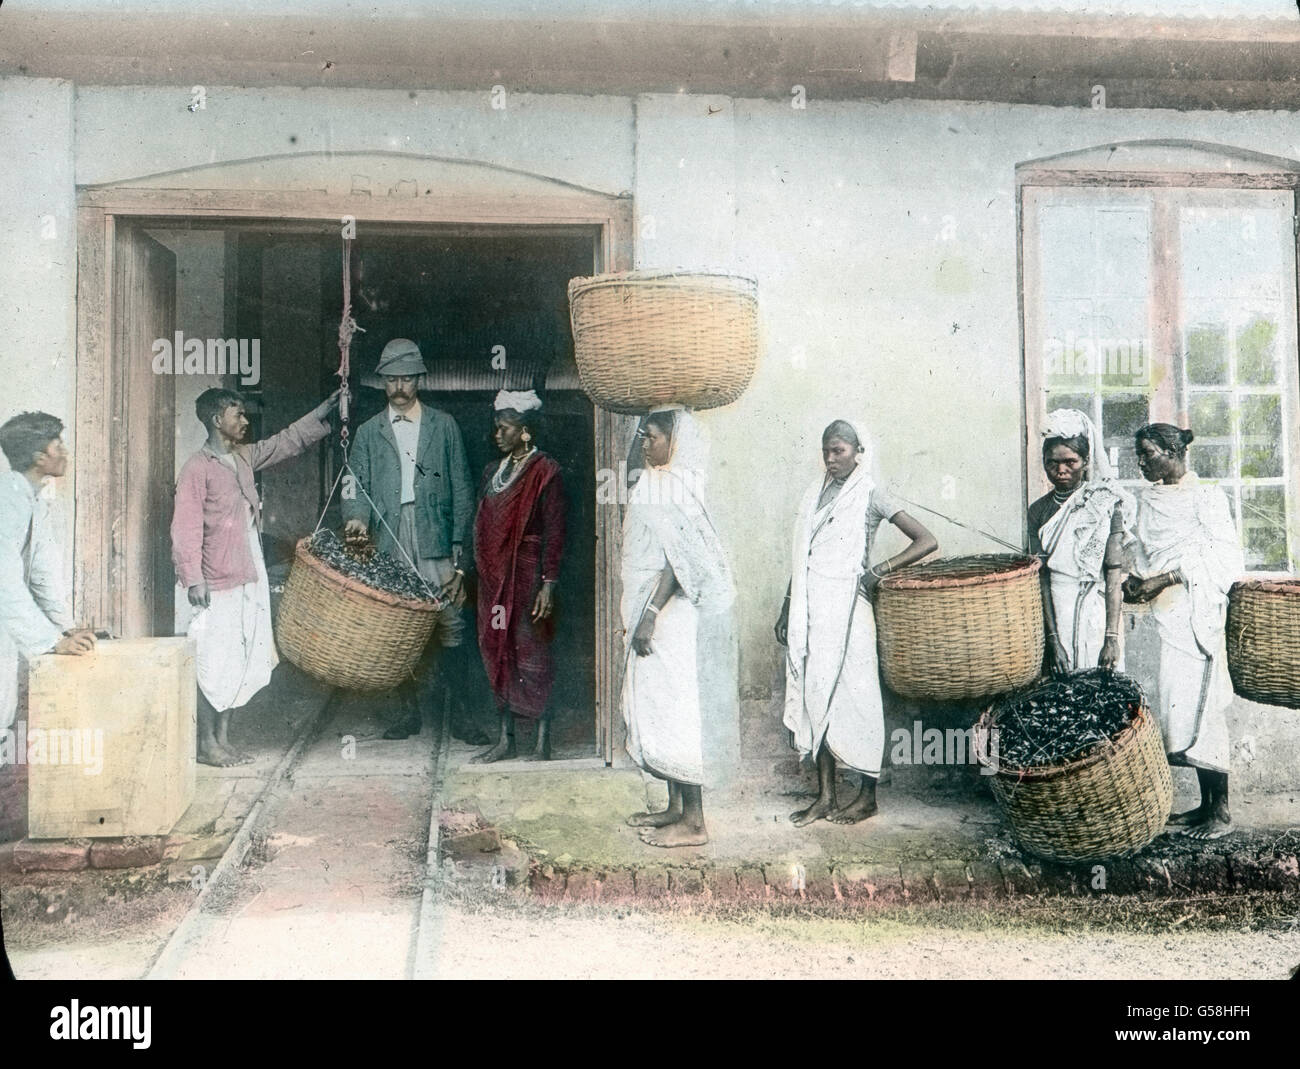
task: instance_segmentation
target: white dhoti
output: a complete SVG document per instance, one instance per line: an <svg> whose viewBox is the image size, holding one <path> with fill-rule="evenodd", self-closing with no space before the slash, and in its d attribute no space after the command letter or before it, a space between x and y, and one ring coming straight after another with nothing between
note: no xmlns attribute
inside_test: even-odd
<svg viewBox="0 0 1300 1069"><path fill-rule="evenodd" d="M1158 484L1144 491L1138 515L1139 575L1152 575L1177 570L1183 581L1164 589L1151 604L1161 643L1157 716L1170 762L1225 773L1231 771L1227 710L1234 698L1226 666L1225 619L1229 589L1245 569L1242 551L1226 496L1219 487L1204 484L1190 471L1174 484Z"/></svg>
<svg viewBox="0 0 1300 1069"><path fill-rule="evenodd" d="M1160 637L1159 698L1156 712L1166 751L1171 762L1226 773L1230 771L1230 743L1226 711L1233 701L1233 689L1226 669L1227 657L1225 639L1220 631L1213 656L1207 657L1199 646L1193 628L1192 599L1183 585L1165 589L1154 603L1155 618Z"/></svg>
<svg viewBox="0 0 1300 1069"><path fill-rule="evenodd" d="M1106 621L1106 608L1103 583L1098 580L1080 580L1073 576L1053 571L1050 575L1050 589L1057 633L1067 655L1067 672L1081 671L1097 667L1105 639ZM1122 672L1124 667L1123 650L1115 667Z"/></svg>
<svg viewBox="0 0 1300 1069"><path fill-rule="evenodd" d="M632 652L628 658L622 697L629 757L639 766L659 777L699 786L704 780L701 707L697 671L697 610L686 598L672 597L657 615L650 653L641 657ZM629 633L636 629L646 598L623 598L624 625Z"/></svg>
<svg viewBox="0 0 1300 1069"><path fill-rule="evenodd" d="M859 584L874 528L881 518L872 507L873 487L864 465L859 465L845 480L835 497L818 508L823 486L821 479L811 484L801 503L792 540L792 571L787 640L786 689L783 721L801 755L815 758L824 743L839 765L873 777L880 775L885 733L873 607L859 592Z"/></svg>
<svg viewBox="0 0 1300 1069"><path fill-rule="evenodd" d="M800 678L789 678L784 724L794 733L795 745L801 754L815 756L824 743L840 765L876 777L880 772L884 749L884 713L879 680L876 630L872 606L857 590L857 581L821 576L811 570L807 573L808 619L808 651Z"/></svg>
<svg viewBox="0 0 1300 1069"><path fill-rule="evenodd" d="M190 622L187 634L196 640L196 671L199 690L216 711L221 712L244 705L269 682L274 668L279 662L274 640L268 581L258 532L250 511L247 518L247 537L258 580L230 589L210 592L208 607L199 610Z"/></svg>

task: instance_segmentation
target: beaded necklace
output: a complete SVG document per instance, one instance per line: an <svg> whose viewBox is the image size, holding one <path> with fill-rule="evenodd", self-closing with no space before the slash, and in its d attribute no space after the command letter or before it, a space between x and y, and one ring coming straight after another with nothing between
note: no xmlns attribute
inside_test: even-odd
<svg viewBox="0 0 1300 1069"><path fill-rule="evenodd" d="M528 452L516 460L511 454L503 458L497 470L490 479L490 486L492 493L499 494L510 486L531 456L537 452L536 446L529 448ZM506 475L507 465L510 469Z"/></svg>

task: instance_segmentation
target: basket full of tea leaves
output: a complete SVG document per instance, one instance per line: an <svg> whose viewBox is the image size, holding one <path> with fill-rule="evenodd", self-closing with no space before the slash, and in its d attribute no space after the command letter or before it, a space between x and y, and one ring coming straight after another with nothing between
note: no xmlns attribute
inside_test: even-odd
<svg viewBox="0 0 1300 1069"><path fill-rule="evenodd" d="M992 790L1019 843L1029 852L1055 862L1081 862L1131 854L1148 844L1164 828L1172 801L1172 783L1160 733L1138 683L1124 674L1097 669L1048 679L999 701L985 713L976 729L980 759L992 771Z"/></svg>
<svg viewBox="0 0 1300 1069"><path fill-rule="evenodd" d="M426 584L408 563L378 552L368 539L342 539L327 529L299 541L277 618L277 642L283 657L327 684L353 690L386 690L408 678L433 629L437 612L446 602Z"/></svg>

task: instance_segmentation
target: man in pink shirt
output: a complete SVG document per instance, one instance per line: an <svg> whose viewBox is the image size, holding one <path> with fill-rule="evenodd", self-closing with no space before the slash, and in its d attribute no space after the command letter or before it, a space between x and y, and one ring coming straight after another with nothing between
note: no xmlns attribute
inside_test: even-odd
<svg viewBox="0 0 1300 1069"><path fill-rule="evenodd" d="M300 455L329 432L328 416L338 403L337 391L305 416L266 440L244 443L249 424L242 398L231 390L209 389L196 398L196 414L209 433L206 444L184 464L178 479L171 531L175 569L195 611L188 630L197 647L198 705L197 757L202 763L224 767L253 760L228 744L230 711L245 704L267 683L278 660L273 638L268 584L260 540L261 510L253 473Z"/></svg>

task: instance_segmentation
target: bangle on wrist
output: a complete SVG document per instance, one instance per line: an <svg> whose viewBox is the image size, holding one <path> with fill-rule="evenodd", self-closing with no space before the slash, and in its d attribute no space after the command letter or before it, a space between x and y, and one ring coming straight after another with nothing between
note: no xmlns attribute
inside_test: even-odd
<svg viewBox="0 0 1300 1069"><path fill-rule="evenodd" d="M648 604L645 611L658 615L661 609L652 604Z"/></svg>

